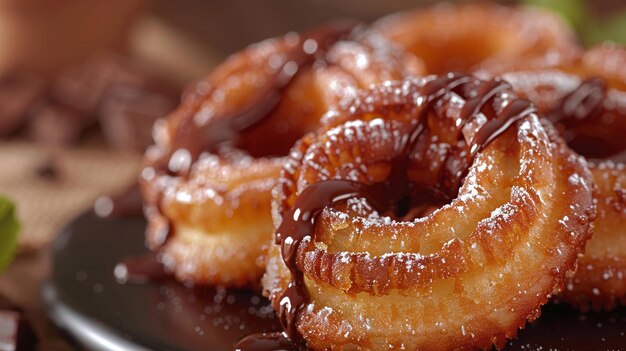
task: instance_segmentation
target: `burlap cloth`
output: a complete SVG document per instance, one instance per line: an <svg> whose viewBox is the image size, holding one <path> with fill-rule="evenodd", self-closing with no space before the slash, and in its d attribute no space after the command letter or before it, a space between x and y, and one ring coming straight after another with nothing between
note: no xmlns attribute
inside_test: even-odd
<svg viewBox="0 0 626 351"><path fill-rule="evenodd" d="M0 194L6 195L16 203L18 216L22 224L19 249L23 252L33 251L46 245L67 221L92 205L99 195L119 192L132 184L138 173L140 155L108 151L104 147L90 146L73 149L51 149L25 142L0 142Z"/></svg>
<svg viewBox="0 0 626 351"><path fill-rule="evenodd" d="M0 292L21 306L36 330L40 341L38 349L44 351L71 351L76 349L47 319L40 297L41 282L46 278L50 269L47 246L66 222L93 205L94 200L100 195L116 193L127 188L135 181L141 156L112 151L100 146L83 146L79 148L66 150L45 148L32 143L0 141L0 193L8 196L18 205L18 215L22 225L20 241L20 254L7 270L0 275ZM51 176L50 165L56 168L56 176Z"/></svg>

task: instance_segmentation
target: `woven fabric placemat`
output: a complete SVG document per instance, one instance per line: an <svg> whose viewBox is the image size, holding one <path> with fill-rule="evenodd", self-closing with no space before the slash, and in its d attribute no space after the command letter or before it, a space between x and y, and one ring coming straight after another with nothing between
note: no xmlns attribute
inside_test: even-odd
<svg viewBox="0 0 626 351"><path fill-rule="evenodd" d="M22 224L19 246L21 252L35 251L51 241L64 224L72 218L93 205L98 196L117 193L132 185L136 180L141 159L139 155L109 150L103 147L91 146L72 149L50 149L34 143L7 141L0 143L0 194L10 197L17 205L17 215Z"/></svg>

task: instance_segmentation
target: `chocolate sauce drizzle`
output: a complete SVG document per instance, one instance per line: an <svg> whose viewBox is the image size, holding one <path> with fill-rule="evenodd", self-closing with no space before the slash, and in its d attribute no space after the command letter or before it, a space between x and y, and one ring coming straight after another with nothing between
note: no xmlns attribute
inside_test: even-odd
<svg viewBox="0 0 626 351"><path fill-rule="evenodd" d="M153 167L158 174L176 175L187 177L193 163L203 151L215 151L220 145L236 141L242 132L260 123L272 113L279 104L284 94L285 90L301 70L325 59L325 54L331 46L338 41L348 37L357 24L349 20L330 24L316 29L305 35L297 36L297 42L290 51L285 54L281 64L267 80L269 83L261 86L254 96L229 114L212 118L209 122L199 126L193 118L185 118L177 128L172 144L167 152L154 162ZM155 245L162 246L174 235L172 224L165 223L158 229L162 234ZM162 194L158 194L156 205L145 210L159 213L163 213L160 207ZM314 43L315 50L310 50L305 47L307 43ZM210 96L216 87L212 87L205 95ZM198 103L192 114L197 113Z"/></svg>
<svg viewBox="0 0 626 351"><path fill-rule="evenodd" d="M622 163L626 163L626 150L615 151L616 148L598 141L586 141L578 136L577 129L583 128L582 124L597 121L607 112L605 104L607 98L608 86L607 82L603 79L599 78L588 78L581 83L576 89L563 97L559 105L553 110L547 114L547 119L559 128L563 130L562 136L571 146L584 154L590 155L589 160L591 161L600 162L609 160L615 162Z"/></svg>
<svg viewBox="0 0 626 351"><path fill-rule="evenodd" d="M573 91L565 96L561 101L560 105L553 111L548 114L548 119L553 123L575 124L585 120L592 120L598 118L601 114L603 110L603 105L607 95L607 84L605 80L598 78L589 78L584 81Z"/></svg>
<svg viewBox="0 0 626 351"><path fill-rule="evenodd" d="M280 299L279 319L284 329L284 333L252 335L242 340L235 348L244 351L269 351L285 345L285 337L292 342L290 349L302 347L304 343L296 328L297 315L308 300L308 295L304 286L303 273L297 266L296 259L299 250L303 249L303 243L314 241L316 219L325 207L333 206L350 198L363 197L381 213L393 208L407 193L408 180L406 174L410 154L418 137L424 130L423 120L436 102L451 92L456 92L463 96L463 89L467 84L477 81L472 76L456 73L449 73L425 84L419 91L417 103L421 105L420 114L416 117L419 122L411 133L399 156L392 160L392 171L390 176L384 183L364 184L346 180L330 180L311 184L297 198L292 208L283 215L283 220L275 235L275 243L281 247L282 259L291 273L292 279ZM450 185L460 184L476 154L492 141L520 120L535 112L535 108L528 100L514 99L499 113L486 106L500 91L512 88L505 82L498 79L480 83L476 96L467 100L461 112L461 118L466 124L473 115L483 112L488 120L475 135L467 147L466 156L447 163L441 177L458 178L449 182ZM453 189L455 196L459 187Z"/></svg>
<svg viewBox="0 0 626 351"><path fill-rule="evenodd" d="M160 165L171 173L186 174L193 160L205 151L214 151L217 146L229 142L235 141L242 132L258 124L271 114L279 104L284 94L284 91L303 68L311 66L316 62L325 60L325 52L338 41L347 37L355 27L355 23L351 21L344 21L323 26L303 35L297 37L297 43L285 54L282 62L267 79L268 83L261 86L254 96L229 114L212 118L208 123L198 126L192 117L183 120L176 130L170 152L163 157ZM173 164L177 164L176 157L189 158L183 163L188 167L168 167ZM217 87L213 86L205 95L210 96ZM310 43L314 43L315 50L311 50L306 47ZM194 109L193 113L199 112Z"/></svg>

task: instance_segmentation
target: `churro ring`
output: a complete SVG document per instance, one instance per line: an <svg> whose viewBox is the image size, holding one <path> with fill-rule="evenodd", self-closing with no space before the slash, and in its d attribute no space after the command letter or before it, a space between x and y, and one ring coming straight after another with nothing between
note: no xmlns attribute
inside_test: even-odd
<svg viewBox="0 0 626 351"><path fill-rule="evenodd" d="M499 80L483 81L459 73L384 84L347 99L340 108L325 117L326 128L316 134L309 134L296 144L274 190L273 209L275 236L263 284L287 334L255 336L242 340L242 351L260 337L283 346L286 338L303 341L312 349L440 350L502 347L527 321L539 317L541 305L564 284L566 272L571 271L590 234L590 222L594 215L590 174L583 159L569 150L553 132L541 125L531 102L517 98L508 83Z"/></svg>
<svg viewBox="0 0 626 351"><path fill-rule="evenodd" d="M264 270L262 257L271 240L270 193L288 150L300 136L319 127L319 117L342 96L358 88L381 81L397 79L423 72L420 62L380 36L359 34L352 23L341 23L322 28L306 35L289 34L282 38L264 41L232 56L184 96L184 102L168 118L155 125L155 145L146 151L145 164L140 179L146 204L145 214L148 220L147 245L159 253L160 260L179 279L190 283L235 286L257 285Z"/></svg>
<svg viewBox="0 0 626 351"><path fill-rule="evenodd" d="M558 70L526 71L503 74L503 78L510 82L519 93L534 102L538 107L555 125L570 147L588 159L596 188L595 197L597 201L598 215L594 223L594 235L587 245L584 256L579 259L577 273L569 279L566 289L558 298L584 309L610 309L617 305L626 303L626 138L626 77L623 68L626 63L626 48L611 44L604 44L590 49L575 65L562 67Z"/></svg>
<svg viewBox="0 0 626 351"><path fill-rule="evenodd" d="M553 66L569 61L579 53L579 48L573 32L562 20L553 14L536 9L524 7L508 7L486 3L457 5L449 4L442 4L428 8L398 13L383 18L374 23L372 29L396 42L424 61L429 73L439 74L454 70L469 72L488 66L492 71L497 67L538 67Z"/></svg>

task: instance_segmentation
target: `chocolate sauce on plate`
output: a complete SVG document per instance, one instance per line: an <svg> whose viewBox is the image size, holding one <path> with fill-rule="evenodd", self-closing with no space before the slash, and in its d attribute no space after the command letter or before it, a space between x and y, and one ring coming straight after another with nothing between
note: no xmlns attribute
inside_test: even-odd
<svg viewBox="0 0 626 351"><path fill-rule="evenodd" d="M149 253L141 256L132 256L123 260L114 267L114 274L118 283L123 284L127 283L136 284L156 283L172 279L172 275L168 272L166 270L164 266L158 259L157 253Z"/></svg>
<svg viewBox="0 0 626 351"><path fill-rule="evenodd" d="M262 333L250 335L239 341L235 347L235 351L304 351L306 348L291 341L284 332L277 332L273 333Z"/></svg>
<svg viewBox="0 0 626 351"><path fill-rule="evenodd" d="M99 197L94 204L94 212L101 217L110 217L114 218L127 217L138 217L143 215L143 199L138 184L134 184L123 192L111 196L107 195Z"/></svg>

